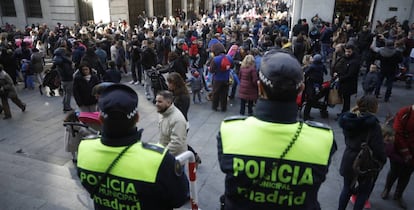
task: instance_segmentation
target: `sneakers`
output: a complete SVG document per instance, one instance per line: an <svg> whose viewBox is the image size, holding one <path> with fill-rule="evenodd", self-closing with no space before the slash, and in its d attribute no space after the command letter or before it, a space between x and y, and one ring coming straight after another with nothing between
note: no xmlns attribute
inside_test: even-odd
<svg viewBox="0 0 414 210"><path fill-rule="evenodd" d="M137 81L133 83L135 85L139 85L141 83Z"/></svg>
<svg viewBox="0 0 414 210"><path fill-rule="evenodd" d="M25 112L26 110L26 104L23 104L22 109L21 107L22 112Z"/></svg>
<svg viewBox="0 0 414 210"><path fill-rule="evenodd" d="M369 209L371 208L371 204L369 200L366 200L364 205L364 209ZM356 195L352 195L350 198L350 202L353 204L355 204L357 196Z"/></svg>

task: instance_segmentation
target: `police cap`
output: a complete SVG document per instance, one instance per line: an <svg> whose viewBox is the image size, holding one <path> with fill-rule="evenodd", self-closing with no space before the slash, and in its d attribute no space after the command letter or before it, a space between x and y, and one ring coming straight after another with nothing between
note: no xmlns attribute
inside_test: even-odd
<svg viewBox="0 0 414 210"><path fill-rule="evenodd" d="M132 119L138 112L138 95L133 89L128 86L121 84L114 84L105 88L101 94L98 101L98 105L101 112L101 116L105 119Z"/></svg>
<svg viewBox="0 0 414 210"><path fill-rule="evenodd" d="M261 62L261 66L259 74L259 78L263 84L271 88L276 88L280 85L284 84L288 84L294 82L297 87L300 85L303 80L303 72L300 63L291 55L286 52L273 50L266 53L263 57Z"/></svg>

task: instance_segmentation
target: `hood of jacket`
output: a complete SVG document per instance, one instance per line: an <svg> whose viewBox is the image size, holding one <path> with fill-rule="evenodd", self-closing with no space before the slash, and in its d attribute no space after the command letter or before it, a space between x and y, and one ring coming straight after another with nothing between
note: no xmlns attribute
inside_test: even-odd
<svg viewBox="0 0 414 210"><path fill-rule="evenodd" d="M396 49L392 47L384 47L379 50L379 54L384 57L391 57L396 53Z"/></svg>
<svg viewBox="0 0 414 210"><path fill-rule="evenodd" d="M54 51L54 55L59 56L64 56L66 51L65 50L64 48L58 48Z"/></svg>
<svg viewBox="0 0 414 210"><path fill-rule="evenodd" d="M357 134L374 126L379 122L377 118L372 114L367 112L355 113L351 112L347 112L343 114L339 118L338 122L341 128L351 133L355 133Z"/></svg>

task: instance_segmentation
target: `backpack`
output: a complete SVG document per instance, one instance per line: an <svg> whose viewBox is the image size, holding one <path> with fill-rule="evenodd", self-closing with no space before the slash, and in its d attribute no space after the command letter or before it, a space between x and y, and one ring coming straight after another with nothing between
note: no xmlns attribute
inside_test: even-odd
<svg viewBox="0 0 414 210"><path fill-rule="evenodd" d="M231 61L229 59L226 55L224 55L220 62L220 64L219 68L221 71L225 71L229 69L230 69L231 65Z"/></svg>
<svg viewBox="0 0 414 210"><path fill-rule="evenodd" d="M369 137L370 137L369 133L368 133L366 141L362 142L360 150L355 159L352 166L355 174L357 176L354 178L363 177L367 177L374 178L379 173L383 166L384 165L373 156L373 152L369 145Z"/></svg>

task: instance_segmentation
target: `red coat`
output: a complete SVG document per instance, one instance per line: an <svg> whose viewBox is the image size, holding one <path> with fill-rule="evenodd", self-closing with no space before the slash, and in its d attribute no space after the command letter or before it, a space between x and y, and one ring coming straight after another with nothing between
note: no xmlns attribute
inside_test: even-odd
<svg viewBox="0 0 414 210"><path fill-rule="evenodd" d="M239 77L240 83L239 92L239 96L241 99L250 100L257 100L258 98L258 91L257 82L258 78L256 69L254 65L253 66L243 67L240 68Z"/></svg>
<svg viewBox="0 0 414 210"><path fill-rule="evenodd" d="M413 160L414 154L414 111L412 106L408 106L400 109L395 117L393 126L395 131L395 146L397 150L402 156L406 161L411 155L410 165L414 166L414 158Z"/></svg>

